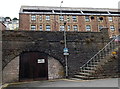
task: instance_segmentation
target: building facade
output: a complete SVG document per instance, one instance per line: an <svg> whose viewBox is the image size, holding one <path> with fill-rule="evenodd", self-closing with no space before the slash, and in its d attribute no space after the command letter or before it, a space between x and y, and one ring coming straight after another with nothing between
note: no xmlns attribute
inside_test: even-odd
<svg viewBox="0 0 120 89"><path fill-rule="evenodd" d="M19 26L19 19L15 18L11 19L10 17L0 17L0 22L4 24L6 26L6 30L18 30Z"/></svg>
<svg viewBox="0 0 120 89"><path fill-rule="evenodd" d="M120 12L118 12L118 9L99 8L82 8L64 7L52 7L34 6L22 6L19 13L19 30L27 30L44 31L65 31L63 30L70 31L80 31L84 32L88 31L95 32L99 32L101 28L108 28L108 30L110 37L112 37L117 35L120 33L119 30L120 29L119 22L119 18Z"/></svg>
<svg viewBox="0 0 120 89"><path fill-rule="evenodd" d="M6 19L4 23L6 25L6 29L9 30L18 30L19 26L19 20L16 18L11 19L13 20Z"/></svg>

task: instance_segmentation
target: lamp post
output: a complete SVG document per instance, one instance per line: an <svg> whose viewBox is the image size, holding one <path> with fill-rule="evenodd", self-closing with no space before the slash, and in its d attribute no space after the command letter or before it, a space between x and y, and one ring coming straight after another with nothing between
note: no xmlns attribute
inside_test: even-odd
<svg viewBox="0 0 120 89"><path fill-rule="evenodd" d="M65 75L67 79L68 77L68 55L69 55L67 46L66 35L66 25L67 21L64 21L64 47L63 51L64 53L63 54L65 58ZM63 1L61 1L60 9L60 13L62 17L62 10L61 9Z"/></svg>
<svg viewBox="0 0 120 89"><path fill-rule="evenodd" d="M63 50L65 58L65 62L66 66L65 65L66 73L66 78L68 78L68 55L69 55L67 46L66 35L66 22L64 22L65 29L64 32L64 50Z"/></svg>

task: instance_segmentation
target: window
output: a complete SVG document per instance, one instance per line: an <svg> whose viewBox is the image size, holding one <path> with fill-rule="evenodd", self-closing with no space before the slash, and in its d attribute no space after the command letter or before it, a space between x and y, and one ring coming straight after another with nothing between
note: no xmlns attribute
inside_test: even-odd
<svg viewBox="0 0 120 89"><path fill-rule="evenodd" d="M65 30L65 26L63 25L60 26L60 31L64 31Z"/></svg>
<svg viewBox="0 0 120 89"><path fill-rule="evenodd" d="M73 28L74 31L78 31L78 29L77 25L74 25Z"/></svg>
<svg viewBox="0 0 120 89"><path fill-rule="evenodd" d="M111 31L115 31L115 29L114 25L111 25L110 28Z"/></svg>
<svg viewBox="0 0 120 89"><path fill-rule="evenodd" d="M31 25L31 30L36 30L36 26L35 25Z"/></svg>
<svg viewBox="0 0 120 89"><path fill-rule="evenodd" d="M97 18L99 22L103 22L103 17L97 17Z"/></svg>
<svg viewBox="0 0 120 89"><path fill-rule="evenodd" d="M72 16L73 21L76 22L77 21L77 17L76 16Z"/></svg>
<svg viewBox="0 0 120 89"><path fill-rule="evenodd" d="M85 21L88 22L90 21L89 16L85 16Z"/></svg>
<svg viewBox="0 0 120 89"><path fill-rule="evenodd" d="M34 15L32 15L31 18L31 20L36 20L36 16Z"/></svg>
<svg viewBox="0 0 120 89"><path fill-rule="evenodd" d="M68 25L67 30L70 31L70 25Z"/></svg>
<svg viewBox="0 0 120 89"><path fill-rule="evenodd" d="M99 25L99 30L100 30L104 27L102 25Z"/></svg>
<svg viewBox="0 0 120 89"><path fill-rule="evenodd" d="M39 20L42 20L42 16L41 17L40 15Z"/></svg>
<svg viewBox="0 0 120 89"><path fill-rule="evenodd" d="M61 16L59 17L60 21L64 21L64 16Z"/></svg>
<svg viewBox="0 0 120 89"><path fill-rule="evenodd" d="M70 21L70 16L67 16L67 21Z"/></svg>
<svg viewBox="0 0 120 89"><path fill-rule="evenodd" d="M40 25L39 30L42 31L42 25Z"/></svg>
<svg viewBox="0 0 120 89"><path fill-rule="evenodd" d="M50 31L51 29L50 25L46 25L46 31Z"/></svg>
<svg viewBox="0 0 120 89"><path fill-rule="evenodd" d="M108 17L109 22L110 21L113 21L113 18L112 17Z"/></svg>
<svg viewBox="0 0 120 89"><path fill-rule="evenodd" d="M91 31L91 26L90 25L86 25L86 31Z"/></svg>
<svg viewBox="0 0 120 89"><path fill-rule="evenodd" d="M46 19L47 21L50 20L50 16L46 16Z"/></svg>

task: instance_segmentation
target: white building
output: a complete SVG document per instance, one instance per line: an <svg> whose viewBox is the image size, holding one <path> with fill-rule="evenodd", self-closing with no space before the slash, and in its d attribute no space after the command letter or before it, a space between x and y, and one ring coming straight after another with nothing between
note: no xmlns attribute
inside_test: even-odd
<svg viewBox="0 0 120 89"><path fill-rule="evenodd" d="M7 30L18 30L19 26L19 20L17 18L13 18L12 20L9 18L5 18L4 25L5 23L6 29Z"/></svg>

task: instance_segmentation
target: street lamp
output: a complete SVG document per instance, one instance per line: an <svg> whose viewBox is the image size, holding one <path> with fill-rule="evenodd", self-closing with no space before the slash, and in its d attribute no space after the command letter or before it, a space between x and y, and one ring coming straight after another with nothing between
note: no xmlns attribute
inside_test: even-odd
<svg viewBox="0 0 120 89"><path fill-rule="evenodd" d="M66 35L66 25L67 21L64 21L64 46L63 53L64 51L63 55L65 56L65 72L66 70L65 75L67 79L68 77L68 55L69 55L67 46ZM61 9L63 1L61 1L60 9L60 13L62 17L62 10Z"/></svg>

